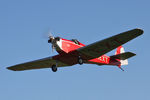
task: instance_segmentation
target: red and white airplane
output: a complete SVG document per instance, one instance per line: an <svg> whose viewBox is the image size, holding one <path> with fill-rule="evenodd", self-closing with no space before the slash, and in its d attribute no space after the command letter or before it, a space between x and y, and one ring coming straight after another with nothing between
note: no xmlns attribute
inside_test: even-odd
<svg viewBox="0 0 150 100"><path fill-rule="evenodd" d="M25 63L12 66L7 68L8 69L15 71L19 71L35 69L47 68L51 68L53 72L56 72L57 71L57 67L62 67L71 66L76 64L80 64L81 65L85 63L86 64L108 65L112 65L116 66L122 70L123 71L124 71L121 67L121 65L126 65L128 64L128 60L127 59L131 57L137 55L131 52L125 52L123 47L120 45L122 45L135 38L143 34L143 30L141 29L134 29L126 32L124 32L119 34L96 42L88 45L87 46L81 43L77 40L75 39L69 40L58 37L56 37L50 36L48 42L52 44L52 49L55 49L59 54L54 56L45 58L38 60L33 61ZM104 55L109 52L117 47L117 49L115 55L109 56Z"/></svg>

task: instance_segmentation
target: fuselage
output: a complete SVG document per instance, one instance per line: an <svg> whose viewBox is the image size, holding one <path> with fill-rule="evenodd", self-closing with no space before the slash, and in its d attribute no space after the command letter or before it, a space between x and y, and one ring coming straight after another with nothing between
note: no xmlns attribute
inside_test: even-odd
<svg viewBox="0 0 150 100"><path fill-rule="evenodd" d="M62 59L64 63L65 62L71 65L75 63L76 62L76 58L77 58L75 54L68 55L68 56L64 56L67 52L68 54L73 51L75 51L79 48L86 46L80 42L79 41L75 39L69 40L61 38L60 39L60 40L56 42L55 47L56 47L56 51L60 54L59 58L61 61ZM121 63L116 61L111 60L109 56L105 55L103 55L97 58L91 59L85 62L85 63L89 63L101 65L108 65L106 64L113 65L118 65ZM67 57L71 58L70 57L71 55L73 57L71 57L73 59L67 59Z"/></svg>

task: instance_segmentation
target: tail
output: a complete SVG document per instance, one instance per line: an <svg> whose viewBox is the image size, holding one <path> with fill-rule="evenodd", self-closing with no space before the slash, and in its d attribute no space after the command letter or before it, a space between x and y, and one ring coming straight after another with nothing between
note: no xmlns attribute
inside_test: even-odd
<svg viewBox="0 0 150 100"><path fill-rule="evenodd" d="M137 54L135 54L131 52L125 52L123 47L121 46L119 46L116 51L115 55L109 57L116 60L120 62L120 64L116 66L118 66L118 68L120 68L123 72L124 70L120 67L123 65L128 65L128 60L127 59L136 55Z"/></svg>
<svg viewBox="0 0 150 100"><path fill-rule="evenodd" d="M119 55L120 54L125 53L125 51L123 47L121 46L119 46L116 51L115 55ZM128 65L128 60L127 59L123 60L119 59L117 60L120 61L121 64L118 66L124 65Z"/></svg>

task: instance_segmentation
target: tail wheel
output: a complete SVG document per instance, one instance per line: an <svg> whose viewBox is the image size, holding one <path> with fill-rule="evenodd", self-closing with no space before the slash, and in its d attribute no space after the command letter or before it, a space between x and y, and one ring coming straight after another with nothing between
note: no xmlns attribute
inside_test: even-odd
<svg viewBox="0 0 150 100"><path fill-rule="evenodd" d="M52 67L51 67L53 72L56 72L57 70L57 66L56 65L52 65Z"/></svg>
<svg viewBox="0 0 150 100"><path fill-rule="evenodd" d="M78 59L78 62L81 66L83 64L83 60L80 56Z"/></svg>

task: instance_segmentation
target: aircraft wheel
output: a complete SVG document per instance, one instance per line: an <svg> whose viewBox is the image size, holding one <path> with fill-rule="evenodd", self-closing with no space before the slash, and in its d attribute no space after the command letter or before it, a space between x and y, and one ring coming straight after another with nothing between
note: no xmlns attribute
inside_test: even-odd
<svg viewBox="0 0 150 100"><path fill-rule="evenodd" d="M57 66L56 65L52 65L52 67L51 67L53 72L56 72L57 70Z"/></svg>
<svg viewBox="0 0 150 100"><path fill-rule="evenodd" d="M78 62L81 66L83 63L83 62L82 58L79 57L78 60Z"/></svg>

